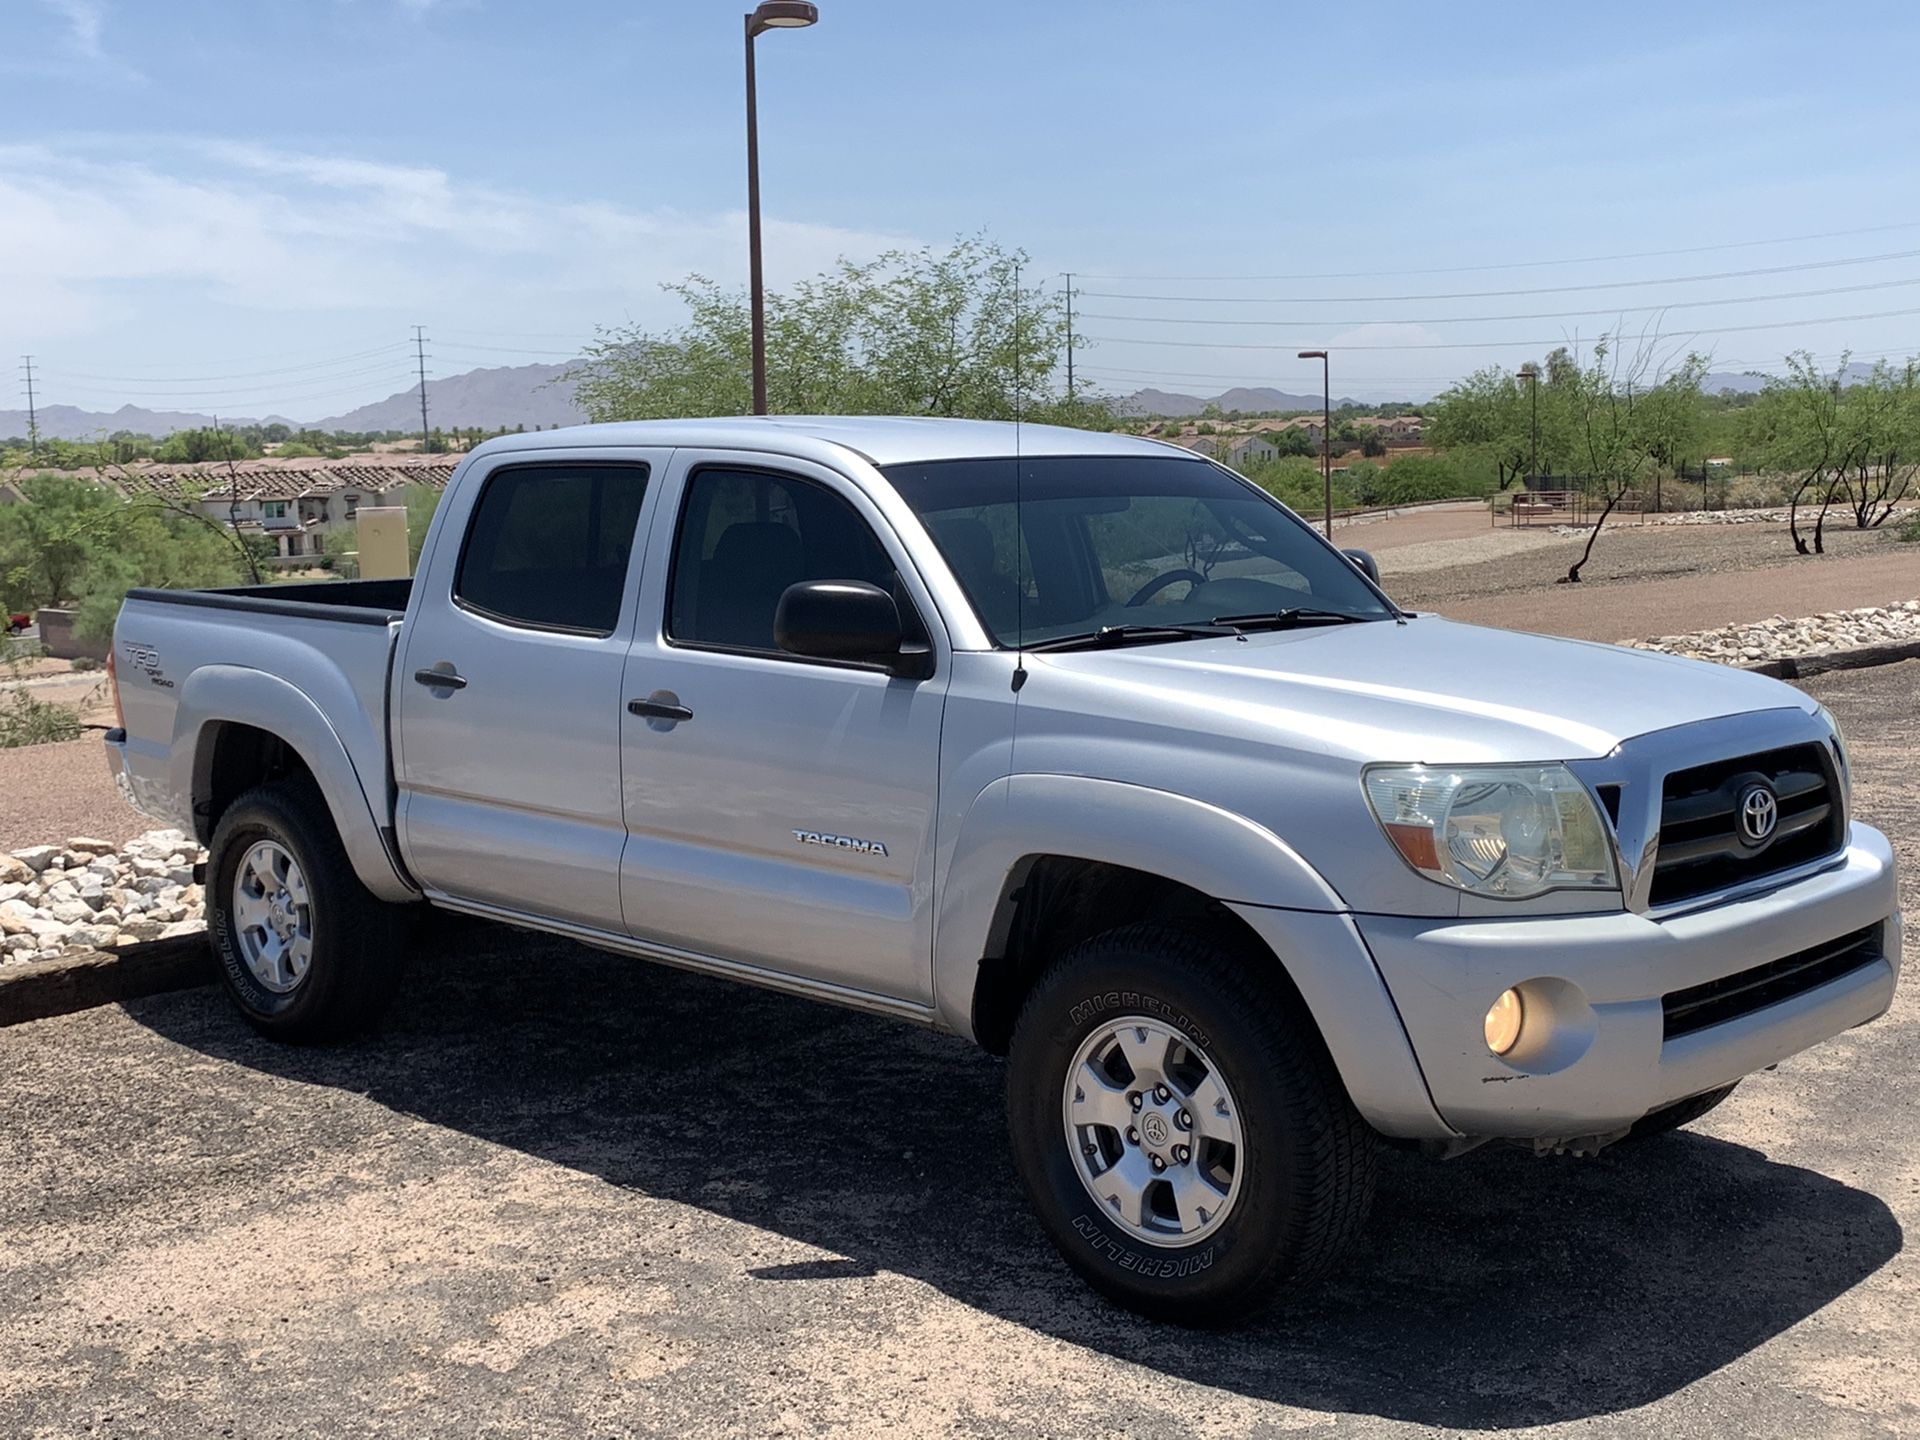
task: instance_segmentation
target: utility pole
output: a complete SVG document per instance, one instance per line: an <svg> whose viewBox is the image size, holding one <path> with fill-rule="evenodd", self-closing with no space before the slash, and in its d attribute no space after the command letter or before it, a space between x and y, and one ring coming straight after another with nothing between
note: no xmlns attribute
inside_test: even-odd
<svg viewBox="0 0 1920 1440"><path fill-rule="evenodd" d="M1074 379L1073 288L1072 284L1073 276L1071 272L1066 272L1066 378L1067 397L1069 404L1073 403L1075 388Z"/></svg>
<svg viewBox="0 0 1920 1440"><path fill-rule="evenodd" d="M428 407L426 378L424 366L425 361L423 327L415 324L414 330L418 363L420 409L422 426L422 455L430 452L431 443L428 422Z"/></svg>
<svg viewBox="0 0 1920 1440"><path fill-rule="evenodd" d="M37 463L39 456L36 401L35 397L32 355L22 357L29 413L28 436L32 460Z"/></svg>

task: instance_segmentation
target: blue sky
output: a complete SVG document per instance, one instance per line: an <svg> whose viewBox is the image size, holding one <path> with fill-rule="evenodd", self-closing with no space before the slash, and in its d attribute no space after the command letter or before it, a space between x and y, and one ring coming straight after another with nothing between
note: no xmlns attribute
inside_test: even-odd
<svg viewBox="0 0 1920 1440"><path fill-rule="evenodd" d="M1672 343L1694 333L1722 367L1768 366L1785 351L1920 352L1919 303L1920 247L1920 101L1897 68L1920 50L1920 6L1324 4L822 1L821 25L759 42L768 266L776 284L851 257L981 230L1031 252L1034 274L1178 278L1083 280L1087 375L1116 392L1144 384L1209 393L1237 380L1305 388L1316 373L1294 349L1335 347L1337 389L1424 394L1483 363L1515 363L1555 340L1655 325ZM47 401L324 415L401 388L411 324L433 336L431 373L564 355L599 322L674 322L659 285L693 270L744 282L740 3L690 0L0 0L0 355L36 354Z"/></svg>

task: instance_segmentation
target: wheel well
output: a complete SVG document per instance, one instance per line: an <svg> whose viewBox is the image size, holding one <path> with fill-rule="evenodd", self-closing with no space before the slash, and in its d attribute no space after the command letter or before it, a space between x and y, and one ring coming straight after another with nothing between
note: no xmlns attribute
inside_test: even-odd
<svg viewBox="0 0 1920 1440"><path fill-rule="evenodd" d="M977 1042L994 1054L1006 1053L1014 1023L1031 987L1049 961L1097 934L1150 919L1206 932L1229 949L1265 961L1279 983L1291 989L1293 983L1256 933L1224 904L1183 883L1132 868L1074 857L1047 855L1027 858L1009 877L993 927L992 952L982 959L973 999L973 1026Z"/></svg>
<svg viewBox="0 0 1920 1440"><path fill-rule="evenodd" d="M300 755L281 737L256 727L235 722L212 722L202 734L199 747L193 803L197 835L203 845L209 842L223 812L242 794L257 785L279 779L294 778L312 781L312 772Z"/></svg>

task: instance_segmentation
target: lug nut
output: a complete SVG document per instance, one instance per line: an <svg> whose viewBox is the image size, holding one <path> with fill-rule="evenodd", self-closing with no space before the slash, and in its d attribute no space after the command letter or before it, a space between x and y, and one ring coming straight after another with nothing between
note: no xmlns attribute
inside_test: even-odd
<svg viewBox="0 0 1920 1440"><path fill-rule="evenodd" d="M1191 1128L1192 1121L1189 1113L1184 1109L1179 1111L1176 1120L1177 1125L1183 1129L1187 1129Z"/></svg>
<svg viewBox="0 0 1920 1440"><path fill-rule="evenodd" d="M1137 1146L1139 1142L1138 1132L1132 1127L1129 1127L1126 1132L1126 1139L1128 1143Z"/></svg>
<svg viewBox="0 0 1920 1440"><path fill-rule="evenodd" d="M1179 1146L1174 1149L1173 1155L1177 1163L1184 1164L1188 1162L1190 1158L1190 1150L1185 1146Z"/></svg>
<svg viewBox="0 0 1920 1440"><path fill-rule="evenodd" d="M1154 1095L1157 1101L1164 1103L1171 1098L1171 1091L1164 1085L1159 1085L1155 1087Z"/></svg>
<svg viewBox="0 0 1920 1440"><path fill-rule="evenodd" d="M1157 1172L1164 1170L1166 1162L1157 1155L1151 1158L1152 1168Z"/></svg>
<svg viewBox="0 0 1920 1440"><path fill-rule="evenodd" d="M1143 1102L1143 1096L1138 1092L1128 1092L1128 1098L1130 1105L1133 1110L1138 1111L1142 1108Z"/></svg>

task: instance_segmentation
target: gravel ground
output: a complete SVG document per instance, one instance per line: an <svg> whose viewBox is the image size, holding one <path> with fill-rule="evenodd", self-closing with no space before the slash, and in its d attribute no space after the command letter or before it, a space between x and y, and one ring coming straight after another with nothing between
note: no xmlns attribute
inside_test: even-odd
<svg viewBox="0 0 1920 1440"><path fill-rule="evenodd" d="M1207 1335L1153 1326L1112 1311L1065 1274L1019 1203L1003 1140L1000 1066L950 1038L503 931L446 922L430 931L385 1033L342 1049L280 1048L255 1038L207 989L17 1027L0 1047L0 1380L0 1434L38 1437L808 1435L1404 1436L1531 1427L1552 1436L1870 1437L1920 1434L1920 1283L1903 1231L1920 1223L1920 1006L1910 982L1887 1017L1757 1077L1691 1131L1580 1162L1486 1149L1444 1166L1393 1153L1360 1255L1337 1280L1244 1329ZM1920 856L1918 662L1811 681L1850 733L1857 809L1895 834L1913 917Z"/></svg>
<svg viewBox="0 0 1920 1440"><path fill-rule="evenodd" d="M1577 591L1589 599L1610 587L1682 578L1710 578L1778 571L1772 578L1784 590L1792 587L1795 576L1823 569L1849 569L1869 558L1905 562L1920 576L1920 548L1899 544L1890 533L1846 531L1829 536L1829 554L1816 557L1796 556L1785 530L1762 526L1644 526L1630 523L1606 528L1599 537ZM1516 594L1574 589L1557 583L1585 546L1585 538L1553 536L1554 543L1513 555L1462 564L1446 572L1420 575L1394 587L1395 596L1416 607L1446 610L1448 601L1485 601Z"/></svg>
<svg viewBox="0 0 1920 1440"><path fill-rule="evenodd" d="M60 843L73 836L93 836L120 844L153 827L154 823L131 808L120 797L110 777L101 738L96 732L74 742L14 749L0 749L0 850L10 851L33 845Z"/></svg>

